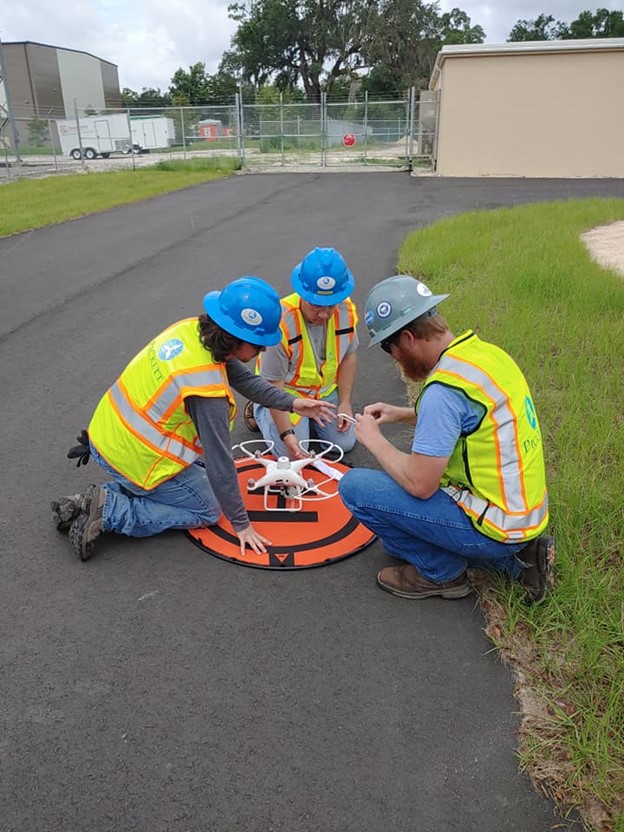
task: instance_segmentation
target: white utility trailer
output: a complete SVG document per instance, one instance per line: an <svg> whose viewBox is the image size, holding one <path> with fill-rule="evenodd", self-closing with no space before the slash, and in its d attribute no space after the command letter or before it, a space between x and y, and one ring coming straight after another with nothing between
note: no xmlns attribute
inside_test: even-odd
<svg viewBox="0 0 624 832"><path fill-rule="evenodd" d="M173 119L162 116L155 117L131 116L130 120L133 142L141 147L146 149L165 148L170 147L175 142L175 123Z"/></svg>
<svg viewBox="0 0 624 832"><path fill-rule="evenodd" d="M164 117L137 117L128 119L126 112L107 115L91 116L75 119L56 120L56 124L62 153L76 159L94 159L98 157L107 158L113 153L142 153L154 148L169 147L175 140L175 124L172 119Z"/></svg>

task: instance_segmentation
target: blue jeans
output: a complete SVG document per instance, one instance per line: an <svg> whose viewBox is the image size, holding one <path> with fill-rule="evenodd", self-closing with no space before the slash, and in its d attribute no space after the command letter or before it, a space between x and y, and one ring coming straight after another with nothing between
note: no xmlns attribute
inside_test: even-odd
<svg viewBox="0 0 624 832"><path fill-rule="evenodd" d="M106 492L102 520L102 530L135 537L148 537L172 528L195 528L208 526L217 522L221 514L221 509L207 478L204 468L197 464L192 464L177 475L149 491L140 488L111 467L91 444L91 457L108 474L113 477L113 481L107 482L102 486Z"/></svg>
<svg viewBox="0 0 624 832"><path fill-rule="evenodd" d="M284 442L279 438L279 433L272 416L270 410L258 404L254 404L254 416L264 440L274 442L273 454L277 456L289 456ZM314 434L318 439L330 441L339 446L345 453L351 451L355 444L355 435L354 426L350 424L348 430L340 433L337 428L337 421L333 421L321 428L316 422L313 426ZM310 418L301 418L296 425L292 425L298 440L310 439ZM323 400L337 406L339 402L339 392L335 391Z"/></svg>
<svg viewBox="0 0 624 832"><path fill-rule="evenodd" d="M363 468L348 471L339 482L339 493L346 506L361 523L376 533L389 553L414 565L424 577L437 583L451 581L460 576L469 566L493 569L515 577L520 575L522 565L515 556L527 543L503 543L496 541L477 531L463 510L443 490L437 490L430 498L422 499L410 495L385 472Z"/></svg>

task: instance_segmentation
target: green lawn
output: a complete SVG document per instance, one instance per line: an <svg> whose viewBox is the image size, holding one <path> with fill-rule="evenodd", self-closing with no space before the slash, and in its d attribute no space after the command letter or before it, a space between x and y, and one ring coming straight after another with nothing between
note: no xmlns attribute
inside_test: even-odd
<svg viewBox="0 0 624 832"><path fill-rule="evenodd" d="M525 608L518 588L503 580L485 581L481 592L489 622L488 631L503 656L517 667L521 701L530 708L521 732L521 761L537 784L566 806L579 806L589 828L624 832L624 499L621 488L624 471L624 278L593 263L578 235L587 229L624 219L624 200L592 199L474 212L443 220L406 238L400 252L399 269L415 275L423 274L432 291L452 293L441 309L456 335L468 327L507 350L518 361L532 387L544 436L551 506L551 526L558 544L556 592L540 607Z"/></svg>
<svg viewBox="0 0 624 832"><path fill-rule="evenodd" d="M105 210L120 205L139 201L165 193L229 175L238 168L238 163L231 159L192 159L187 161L167 161L158 163L152 167L134 170L76 174L33 180L21 180L0 186L0 237Z"/></svg>

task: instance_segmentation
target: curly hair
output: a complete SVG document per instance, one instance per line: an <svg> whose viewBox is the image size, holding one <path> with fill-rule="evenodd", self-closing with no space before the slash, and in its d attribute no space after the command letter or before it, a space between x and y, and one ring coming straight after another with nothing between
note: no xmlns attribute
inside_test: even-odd
<svg viewBox="0 0 624 832"><path fill-rule="evenodd" d="M203 346L211 352L216 363L223 363L233 350L245 342L237 337L230 334L223 329L206 314L201 314L198 319L199 338Z"/></svg>

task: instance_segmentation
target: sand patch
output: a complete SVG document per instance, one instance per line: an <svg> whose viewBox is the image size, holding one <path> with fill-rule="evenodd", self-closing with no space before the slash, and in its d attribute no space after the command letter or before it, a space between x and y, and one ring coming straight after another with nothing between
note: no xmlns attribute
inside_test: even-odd
<svg viewBox="0 0 624 832"><path fill-rule="evenodd" d="M601 266L615 270L624 276L624 221L618 221L606 226L599 226L581 235L580 239L587 247L592 258Z"/></svg>

